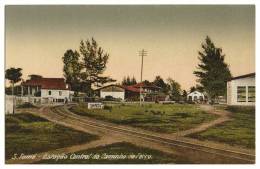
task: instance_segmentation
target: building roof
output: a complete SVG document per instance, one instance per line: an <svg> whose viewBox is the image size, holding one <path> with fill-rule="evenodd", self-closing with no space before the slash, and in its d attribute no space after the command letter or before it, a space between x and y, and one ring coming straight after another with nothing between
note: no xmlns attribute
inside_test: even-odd
<svg viewBox="0 0 260 169"><path fill-rule="evenodd" d="M64 78L41 78L37 79L27 80L21 84L24 86L39 86L43 89L54 89L63 90L67 90L65 80Z"/></svg>
<svg viewBox="0 0 260 169"><path fill-rule="evenodd" d="M134 85L131 86L135 88L141 88L139 87L146 88L151 88L155 89L159 89L161 88L157 86L152 83L149 83L142 82L138 83Z"/></svg>
<svg viewBox="0 0 260 169"><path fill-rule="evenodd" d="M192 95L205 95L201 92L197 91L194 91L189 93L188 92L187 96Z"/></svg>
<svg viewBox="0 0 260 169"><path fill-rule="evenodd" d="M234 77L228 80L229 81L239 79L250 77L255 77L255 73L251 73L243 75L235 77Z"/></svg>
<svg viewBox="0 0 260 169"><path fill-rule="evenodd" d="M112 86L114 86L119 87L128 91L138 93L140 92L140 88L146 88L155 89L159 89L161 88L151 83L140 82L142 83L138 83L134 85L129 86L125 86L113 84L101 87L101 88L96 89L96 91L98 91L105 88Z"/></svg>
<svg viewBox="0 0 260 169"><path fill-rule="evenodd" d="M119 85L115 84L109 84L111 85L104 86L94 90L96 90L96 91L109 87L113 86L118 87L124 89L125 89L124 86Z"/></svg>
<svg viewBox="0 0 260 169"><path fill-rule="evenodd" d="M124 86L125 90L127 90L133 92L139 93L140 91L140 89L138 88L136 88L132 86Z"/></svg>

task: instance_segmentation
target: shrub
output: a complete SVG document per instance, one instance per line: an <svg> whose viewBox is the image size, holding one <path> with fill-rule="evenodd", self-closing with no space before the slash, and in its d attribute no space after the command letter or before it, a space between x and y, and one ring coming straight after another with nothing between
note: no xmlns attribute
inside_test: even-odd
<svg viewBox="0 0 260 169"><path fill-rule="evenodd" d="M112 106L105 105L104 108L104 110L107 110L111 112L112 110Z"/></svg>
<svg viewBox="0 0 260 169"><path fill-rule="evenodd" d="M17 108L34 108L37 107L32 104L28 102L26 102L22 104L17 106Z"/></svg>

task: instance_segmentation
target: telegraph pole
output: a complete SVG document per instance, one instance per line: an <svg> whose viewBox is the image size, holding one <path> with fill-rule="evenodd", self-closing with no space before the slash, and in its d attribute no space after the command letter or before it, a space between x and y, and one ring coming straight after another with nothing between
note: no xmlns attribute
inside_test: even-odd
<svg viewBox="0 0 260 169"><path fill-rule="evenodd" d="M139 50L139 56L141 56L142 57L141 62L141 84L143 80L143 78L142 80L143 72L143 57L146 56L147 56L147 50L146 52L143 48L140 52ZM140 86L140 105L142 105L142 86Z"/></svg>

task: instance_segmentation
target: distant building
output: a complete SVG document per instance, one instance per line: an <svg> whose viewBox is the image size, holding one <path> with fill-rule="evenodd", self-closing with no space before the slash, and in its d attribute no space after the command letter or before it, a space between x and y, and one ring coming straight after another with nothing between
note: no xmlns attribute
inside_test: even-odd
<svg viewBox="0 0 260 169"><path fill-rule="evenodd" d="M98 89L96 89L96 91L101 98L108 98L110 97L123 100L132 101L138 101L140 97L140 90L142 90L142 94L145 101L151 101L160 100L164 100L165 98L165 96L160 95L160 87L158 87L152 84L153 83L149 83L141 82L143 83L138 83L134 85L128 86L114 85L114 84L102 87Z"/></svg>
<svg viewBox="0 0 260 169"><path fill-rule="evenodd" d="M71 93L72 95L73 93L73 92L69 90L68 85L66 85L65 80L66 79L60 78L39 78L35 79L27 80L21 84L22 90L21 95L24 96L40 98L40 102L42 103L61 102L69 101Z"/></svg>
<svg viewBox="0 0 260 169"><path fill-rule="evenodd" d="M100 97L103 98L107 98L109 97L118 99L125 100L125 88L123 86L117 85L107 85L109 86L105 86L98 89L95 91L98 91Z"/></svg>
<svg viewBox="0 0 260 169"><path fill-rule="evenodd" d="M227 104L230 105L255 105L255 73L252 73L248 74L232 78L227 82Z"/></svg>
<svg viewBox="0 0 260 169"><path fill-rule="evenodd" d="M205 97L203 93L196 91L189 93L187 96L188 101L199 102L206 100L205 99Z"/></svg>
<svg viewBox="0 0 260 169"><path fill-rule="evenodd" d="M166 95L161 92L161 88L157 86L152 83L145 81L143 82L141 82L134 85L129 86L125 86L125 87L127 91L126 97L127 95L128 100L138 100L140 97L140 89L142 94L142 99L145 101L164 101L166 96Z"/></svg>

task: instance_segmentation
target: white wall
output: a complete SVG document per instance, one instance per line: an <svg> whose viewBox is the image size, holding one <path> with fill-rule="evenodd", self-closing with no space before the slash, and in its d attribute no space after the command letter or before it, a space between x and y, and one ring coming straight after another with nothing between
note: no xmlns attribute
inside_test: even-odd
<svg viewBox="0 0 260 169"><path fill-rule="evenodd" d="M190 95L192 97L192 101L194 101L194 97L197 96L197 100L200 100L201 95L202 96L204 101L204 94L197 91L195 91L187 95L187 99L189 100Z"/></svg>
<svg viewBox="0 0 260 169"><path fill-rule="evenodd" d="M111 96L115 98L121 98L123 101L125 98L125 92L114 92L100 91L100 96L101 98L105 98L107 96Z"/></svg>
<svg viewBox="0 0 260 169"><path fill-rule="evenodd" d="M12 114L13 112L13 96L7 95L5 95L5 114Z"/></svg>
<svg viewBox="0 0 260 169"><path fill-rule="evenodd" d="M70 91L69 90L53 90L45 89L41 89L41 97L44 98L50 98L61 99L65 99L65 98L69 99L70 93ZM60 91L62 91L60 92L62 93L60 97L59 92ZM51 91L51 95L49 95L49 91Z"/></svg>
<svg viewBox="0 0 260 169"><path fill-rule="evenodd" d="M249 77L245 78L237 79L227 82L227 104L230 105L255 105L255 102L248 102L248 86L255 86L255 77ZM237 87L240 86L246 86L246 102L237 102Z"/></svg>

